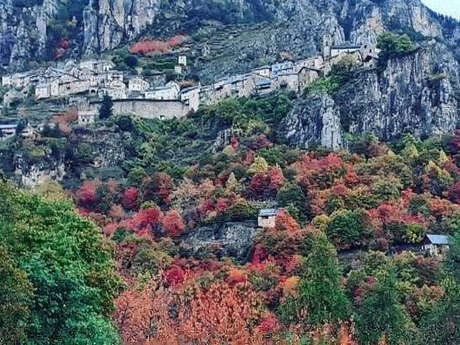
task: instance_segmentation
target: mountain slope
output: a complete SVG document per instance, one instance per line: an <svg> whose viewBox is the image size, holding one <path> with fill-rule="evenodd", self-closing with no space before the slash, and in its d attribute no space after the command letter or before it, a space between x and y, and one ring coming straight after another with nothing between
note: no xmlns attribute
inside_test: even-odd
<svg viewBox="0 0 460 345"><path fill-rule="evenodd" d="M199 33L199 29L210 23L219 28L215 21L224 24L260 24L244 34L229 35L222 42L226 62L231 62L226 68L218 68L222 61L218 59L213 61L210 68L224 73L233 68L243 68L275 60L280 52L288 52L294 57L315 55L320 51L325 40L337 44L349 40L356 43L375 41L378 34L385 30L402 30L444 40L453 48L460 35L458 23L452 24L435 15L417 0L404 1L400 0L288 0L280 2L276 0L185 0L170 2L158 0L88 0L69 3L62 0L7 0L0 5L0 32L1 62L4 67L23 68L25 62L55 57L52 50L63 46L67 48L65 56L73 57L96 54L144 37L167 37L183 31L188 34Z"/></svg>

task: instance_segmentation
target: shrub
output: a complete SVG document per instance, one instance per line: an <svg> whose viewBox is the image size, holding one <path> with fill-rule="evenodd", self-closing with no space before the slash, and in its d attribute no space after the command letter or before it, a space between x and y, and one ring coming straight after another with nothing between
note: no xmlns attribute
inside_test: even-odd
<svg viewBox="0 0 460 345"><path fill-rule="evenodd" d="M328 225L326 231L328 237L341 248L347 248L359 246L365 243L365 241L369 239L370 233L367 222L367 216L365 211L361 209L356 210L342 210L334 212L331 216L331 221Z"/></svg>

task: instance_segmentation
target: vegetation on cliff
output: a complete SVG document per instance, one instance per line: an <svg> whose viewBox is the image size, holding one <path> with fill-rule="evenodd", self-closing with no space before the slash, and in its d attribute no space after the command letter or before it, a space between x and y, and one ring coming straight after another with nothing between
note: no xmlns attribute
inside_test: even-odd
<svg viewBox="0 0 460 345"><path fill-rule="evenodd" d="M123 344L306 344L310 343L375 344L380 341L390 344L416 344L430 338L433 344L454 344L458 342L458 245L460 210L460 134L421 141L407 134L393 143L384 143L369 135L349 140L349 151L331 152L323 148L307 151L283 145L276 127L291 107L292 96L274 95L267 98L230 100L204 108L191 117L180 120L135 120L127 116L111 117L100 124L111 128L113 138L122 137L126 157L117 175L108 176L91 167L96 158L95 143L78 141L77 132L45 130L41 139L12 140L17 150L59 142L67 165L72 168L63 183L65 191L50 184L41 186L36 192L56 201L46 201L2 183L1 204L2 254L7 258L0 268L10 307L2 315L5 327L0 332L0 336L28 339L34 344L85 344L89 333L93 344L116 344L118 332ZM284 209L277 215L275 228L261 229L253 241L249 258L222 257L222 248L204 243L198 252L188 250L187 236L215 223L255 221L260 208L272 206L276 203ZM426 233L447 234L454 239L447 258L424 256L408 249L420 249ZM117 271L126 283L123 293L108 251L107 244L115 255ZM65 200L68 196L75 202L79 216ZM61 117L65 128L72 117ZM89 218L99 226L99 232L90 222L80 217Z"/></svg>

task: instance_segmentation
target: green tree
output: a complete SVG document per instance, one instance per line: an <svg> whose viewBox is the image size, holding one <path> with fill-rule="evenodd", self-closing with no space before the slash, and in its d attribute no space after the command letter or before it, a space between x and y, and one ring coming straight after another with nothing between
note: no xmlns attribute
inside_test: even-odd
<svg viewBox="0 0 460 345"><path fill-rule="evenodd" d="M356 324L357 336L361 344L376 344L385 339L387 344L394 345L410 344L414 340L413 327L407 312L401 303L396 283L396 277L394 271L384 272L380 277L379 281L368 293L357 312L356 319Z"/></svg>
<svg viewBox="0 0 460 345"><path fill-rule="evenodd" d="M137 66L138 64L138 59L133 55L129 55L124 58L124 62L128 67L133 68Z"/></svg>
<svg viewBox="0 0 460 345"><path fill-rule="evenodd" d="M424 344L437 345L455 345L460 344L460 286L457 281L448 280L444 282L445 293L444 297L437 302L433 308L421 321L421 327L422 335L420 345Z"/></svg>
<svg viewBox="0 0 460 345"><path fill-rule="evenodd" d="M277 201L279 206L287 208L289 212L297 221L304 222L308 219L307 201L305 195L302 190L301 187L294 183L288 183L283 186L277 193Z"/></svg>
<svg viewBox="0 0 460 345"><path fill-rule="evenodd" d="M6 249L0 246L0 339L0 344L18 344L23 342L26 338L25 331L26 323L30 315L30 309L33 293L32 285L27 278L27 274L22 270L16 267L16 265Z"/></svg>
<svg viewBox="0 0 460 345"><path fill-rule="evenodd" d="M349 314L349 302L346 297L341 284L341 273L335 249L323 234L319 234L311 239L311 249L305 263L306 268L299 285L299 297L288 299L279 309L282 321L286 323L302 321L315 325L327 322L331 322L346 319ZM305 312L306 319L300 319Z"/></svg>
<svg viewBox="0 0 460 345"><path fill-rule="evenodd" d="M353 210L354 211L342 209L333 213L331 216L331 221L328 225L326 231L328 238L338 245L343 246L357 246L363 243L363 241L369 238L370 233L367 224L365 211L361 209Z"/></svg>
<svg viewBox="0 0 460 345"><path fill-rule="evenodd" d="M47 201L38 196L19 191L6 183L0 181L0 234L3 244L17 268L25 272L34 292L30 305L30 315L25 325L26 345L110 345L119 344L119 339L108 315L113 310L113 300L122 286L121 281L115 273L114 263L98 229L90 222L78 216L70 203L59 201ZM21 318L10 312L10 317L21 325Z"/></svg>
<svg viewBox="0 0 460 345"><path fill-rule="evenodd" d="M107 119L112 116L113 110L113 102L111 97L107 95L104 95L101 106L99 110L99 118L102 120Z"/></svg>
<svg viewBox="0 0 460 345"><path fill-rule="evenodd" d="M400 35L393 33L389 32L385 32L378 37L377 48L381 49L381 54L383 54L390 57L395 56L402 55L411 52L415 50L415 46L411 40L406 34Z"/></svg>
<svg viewBox="0 0 460 345"><path fill-rule="evenodd" d="M458 231L450 237L450 245L449 250L447 254L445 264L445 268L446 272L454 278L457 283L460 283L460 231Z"/></svg>

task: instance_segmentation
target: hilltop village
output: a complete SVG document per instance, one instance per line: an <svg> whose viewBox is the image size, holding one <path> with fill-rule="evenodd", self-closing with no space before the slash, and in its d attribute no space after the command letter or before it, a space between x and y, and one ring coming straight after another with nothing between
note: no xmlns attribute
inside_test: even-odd
<svg viewBox="0 0 460 345"><path fill-rule="evenodd" d="M145 118L167 119L184 116L188 113L196 111L202 104L213 104L227 97L244 97L267 94L282 89L299 93L307 86L330 71L332 66L347 56L351 56L358 64L370 68L374 66L379 53L375 46L370 44L358 45L347 44L334 46L325 44L322 55L295 61L287 61L259 67L246 74L233 75L217 80L210 85L186 84L167 80L165 73L155 73L147 78L117 70L113 61L101 60L69 61L59 68L51 67L2 76L2 87L7 90L3 98L3 107L8 107L13 100L33 93L36 102L54 101L59 100L70 106L78 108L80 125L87 125L95 122L102 99L107 94L113 101L113 114L130 114ZM178 55L174 73L181 75L187 68L187 55ZM3 137L11 135L14 131L15 124L4 124L0 131L4 131Z"/></svg>

